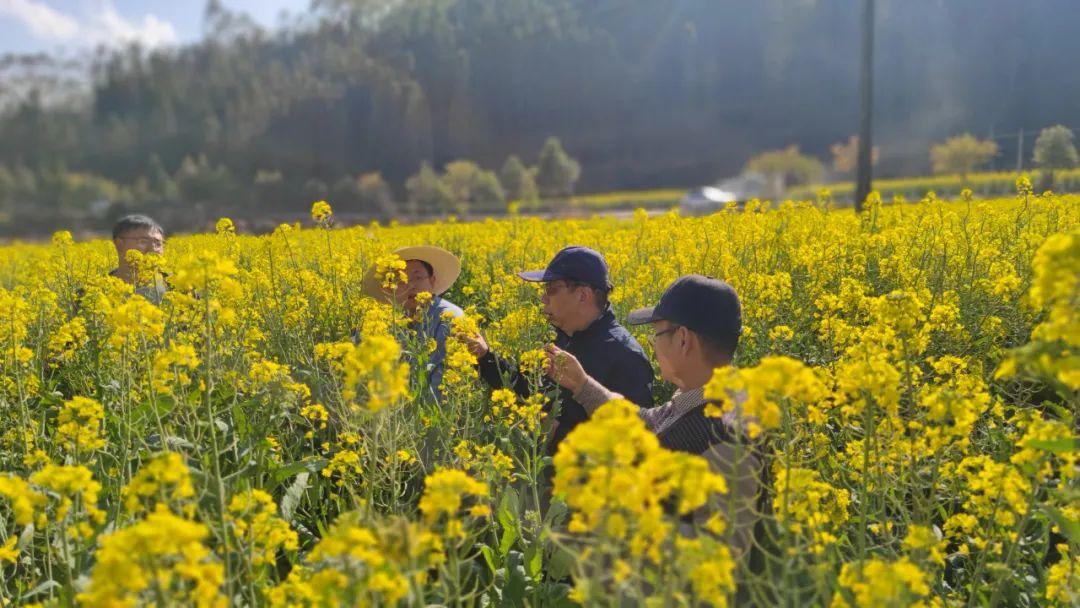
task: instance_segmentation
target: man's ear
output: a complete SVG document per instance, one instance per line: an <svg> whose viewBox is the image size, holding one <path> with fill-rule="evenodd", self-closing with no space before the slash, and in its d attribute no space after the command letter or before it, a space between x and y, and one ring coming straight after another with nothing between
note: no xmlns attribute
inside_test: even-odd
<svg viewBox="0 0 1080 608"><path fill-rule="evenodd" d="M685 353L689 351L691 347L691 340L697 340L697 337L689 330L685 326L681 326L677 329L676 333L680 335L680 344L681 350Z"/></svg>

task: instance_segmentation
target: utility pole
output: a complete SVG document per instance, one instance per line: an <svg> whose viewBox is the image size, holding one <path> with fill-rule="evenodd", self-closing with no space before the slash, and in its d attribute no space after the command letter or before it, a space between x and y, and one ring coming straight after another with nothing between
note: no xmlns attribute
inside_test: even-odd
<svg viewBox="0 0 1080 608"><path fill-rule="evenodd" d="M860 96L859 142L857 156L855 198L854 202L856 213L861 212L865 200L871 191L872 175L872 93L874 6L875 0L863 0L863 14L861 46Z"/></svg>
<svg viewBox="0 0 1080 608"><path fill-rule="evenodd" d="M1016 168L1016 172L1019 173L1023 170L1023 161L1024 139L1024 130L1025 129L1021 128L1018 135L1017 155Z"/></svg>

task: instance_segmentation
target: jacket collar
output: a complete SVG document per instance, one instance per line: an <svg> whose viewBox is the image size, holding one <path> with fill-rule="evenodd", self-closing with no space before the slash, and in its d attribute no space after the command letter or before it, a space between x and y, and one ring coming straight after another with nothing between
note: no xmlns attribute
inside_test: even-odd
<svg viewBox="0 0 1080 608"><path fill-rule="evenodd" d="M563 341L569 340L573 338L579 338L592 337L600 335L605 335L608 331L615 323L615 318L610 302L600 316L584 329L571 336L559 328L555 328L558 338Z"/></svg>

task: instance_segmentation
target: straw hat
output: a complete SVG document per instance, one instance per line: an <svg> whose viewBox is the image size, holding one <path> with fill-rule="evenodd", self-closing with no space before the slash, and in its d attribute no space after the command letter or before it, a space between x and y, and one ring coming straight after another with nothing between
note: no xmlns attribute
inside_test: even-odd
<svg viewBox="0 0 1080 608"><path fill-rule="evenodd" d="M413 246L396 249L393 253L403 260L419 260L427 263L432 267L435 281L432 290L433 295L440 295L450 288L460 274L461 268L460 262L453 254L446 250L435 246ZM391 297L382 289L381 282L375 275L376 265L372 264L366 273L362 285L362 290L365 295L385 301L391 301Z"/></svg>

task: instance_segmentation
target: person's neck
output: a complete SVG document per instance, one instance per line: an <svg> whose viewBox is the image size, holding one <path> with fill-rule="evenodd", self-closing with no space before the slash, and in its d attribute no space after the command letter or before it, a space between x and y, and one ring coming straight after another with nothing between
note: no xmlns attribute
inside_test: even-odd
<svg viewBox="0 0 1080 608"><path fill-rule="evenodd" d="M676 384L680 390L684 392L703 387L711 380L715 369L730 366L730 361L718 364L702 361L697 361L687 370L680 376Z"/></svg>
<svg viewBox="0 0 1080 608"><path fill-rule="evenodd" d="M133 269L131 266L121 263L115 271L117 277L130 284L134 284L135 280L135 274Z"/></svg>
<svg viewBox="0 0 1080 608"><path fill-rule="evenodd" d="M584 331L603 316L603 311L596 312L591 310L590 312L582 314L577 321L572 326L561 328L560 329L569 336L572 336L576 333Z"/></svg>

